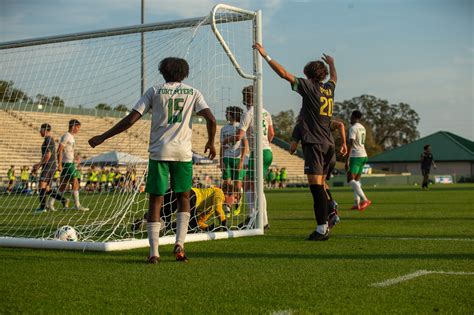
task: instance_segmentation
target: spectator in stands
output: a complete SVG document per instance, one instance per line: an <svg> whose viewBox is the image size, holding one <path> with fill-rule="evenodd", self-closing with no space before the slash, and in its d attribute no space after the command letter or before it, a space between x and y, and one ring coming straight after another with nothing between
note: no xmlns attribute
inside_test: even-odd
<svg viewBox="0 0 474 315"><path fill-rule="evenodd" d="M106 189L108 173L107 169L103 166L102 165L101 170L99 176L99 184L98 189L99 193L101 193L103 188Z"/></svg>
<svg viewBox="0 0 474 315"><path fill-rule="evenodd" d="M12 164L10 168L7 172L7 177L9 182L8 183L7 190L6 190L9 195L12 191L15 184L16 179L15 172L15 166L13 165Z"/></svg>
<svg viewBox="0 0 474 315"><path fill-rule="evenodd" d="M23 166L21 170L21 175L20 175L22 187L23 192L29 188L29 170L28 166Z"/></svg>
<svg viewBox="0 0 474 315"><path fill-rule="evenodd" d="M431 147L428 143L424 146L424 150L420 157L421 165L421 171L423 176L422 189L428 189L430 171L432 166L433 166L435 170L437 167L434 160L433 155L431 152Z"/></svg>
<svg viewBox="0 0 474 315"><path fill-rule="evenodd" d="M115 173L115 169L112 167L109 172L107 176L107 185L106 190L110 190L112 189L114 185Z"/></svg>
<svg viewBox="0 0 474 315"><path fill-rule="evenodd" d="M99 177L99 173L97 170L95 165L92 165L90 170L88 178L90 182L90 190L94 192L96 191Z"/></svg>
<svg viewBox="0 0 474 315"><path fill-rule="evenodd" d="M286 188L287 176L287 171L285 167L282 167L280 171L280 187L282 188Z"/></svg>

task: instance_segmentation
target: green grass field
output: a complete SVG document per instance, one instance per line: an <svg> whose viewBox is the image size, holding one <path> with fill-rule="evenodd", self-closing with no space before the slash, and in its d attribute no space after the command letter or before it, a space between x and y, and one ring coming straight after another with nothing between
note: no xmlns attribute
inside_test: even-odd
<svg viewBox="0 0 474 315"><path fill-rule="evenodd" d="M267 192L269 218L271 227L265 236L194 243L188 243L186 247L191 262L187 264L175 262L170 254L171 246L160 246L162 261L160 265L145 265L147 249L119 252L103 253L0 248L0 314L17 313L100 313L240 314L389 313L443 313L474 314L474 185L436 186L427 192L414 187L394 187L365 189L373 203L364 213L346 210L352 205L352 192L347 188L334 189L333 195L340 205L341 223L334 228L330 240L326 242L310 242L304 240L314 227L311 195L306 189ZM427 274L389 285L385 281L415 273L421 270L447 272ZM386 286L372 286L385 282Z"/></svg>

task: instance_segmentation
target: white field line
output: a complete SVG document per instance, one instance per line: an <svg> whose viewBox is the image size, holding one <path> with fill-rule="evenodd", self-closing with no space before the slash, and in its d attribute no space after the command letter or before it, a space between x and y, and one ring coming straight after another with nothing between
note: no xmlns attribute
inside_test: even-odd
<svg viewBox="0 0 474 315"><path fill-rule="evenodd" d="M386 287L406 281L425 275L432 274L453 275L474 275L474 272L461 272L441 271L437 271L417 270L419 271L395 278L390 279L382 282L370 284L369 286L374 287L382 287L380 288Z"/></svg>
<svg viewBox="0 0 474 315"><path fill-rule="evenodd" d="M362 236L352 235L337 235L336 233L335 237L340 238L344 238L365 239L387 240L416 240L437 241L461 241L474 242L474 238L441 238L421 237L386 237L380 236L382 237L372 236L366 236L360 235Z"/></svg>

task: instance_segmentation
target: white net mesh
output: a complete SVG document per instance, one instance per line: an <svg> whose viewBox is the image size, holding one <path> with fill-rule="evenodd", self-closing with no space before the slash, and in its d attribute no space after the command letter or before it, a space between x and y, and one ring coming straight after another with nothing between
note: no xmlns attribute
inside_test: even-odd
<svg viewBox="0 0 474 315"><path fill-rule="evenodd" d="M69 225L75 229L80 241L104 242L109 241L146 238L146 229L141 221L148 208L148 196L143 192L147 174L150 117L146 114L129 130L107 141L95 149L90 148L86 140L107 130L127 114L140 97L141 67L140 33L136 33L0 50L0 129L0 173L3 179L0 200L0 237L14 237L44 239L53 239L56 231L62 226ZM219 123L216 138L216 148L219 154L219 135L225 119L225 109L230 106L239 106L245 110L242 104L242 88L252 84L251 80L240 77L211 30L208 20L204 19L188 27L173 28L145 33L145 88L165 82L158 71L158 64L165 57L174 56L186 59L190 67L190 76L184 82L201 91ZM38 194L38 181L44 169L32 174L32 166L41 160L41 146L44 140L39 133L40 124L47 123L52 126L52 136L58 148L59 138L68 131L68 121L75 118L81 122L81 129L75 136L76 171L74 175L80 182L80 203L90 211L67 209L58 201L53 205L58 211L34 212L40 205ZM189 232L196 232L246 229L253 228L244 224L249 210L243 194L236 190L238 203L227 206L221 198L209 197L192 212L195 224ZM252 20L243 20L239 14L221 10L217 26L242 68L250 74L253 70L253 31ZM196 154L193 187L203 189L214 186L218 188L211 196L217 195L223 184L218 155L213 163L201 158L207 138L205 121L197 116L193 125L193 150ZM164 207L166 227L164 234L173 236L174 202L171 194ZM55 192L63 179L56 172L51 186ZM70 185L63 195L74 203ZM52 196L48 194L47 205ZM221 206L225 213L220 213Z"/></svg>

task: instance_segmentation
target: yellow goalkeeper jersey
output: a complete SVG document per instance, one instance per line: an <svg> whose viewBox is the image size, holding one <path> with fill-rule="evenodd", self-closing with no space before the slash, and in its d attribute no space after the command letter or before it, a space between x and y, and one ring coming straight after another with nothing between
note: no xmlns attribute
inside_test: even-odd
<svg viewBox="0 0 474 315"><path fill-rule="evenodd" d="M223 204L225 200L224 194L221 188L215 187L211 187L209 188L192 188L196 196L196 212L198 216L198 223L201 229L204 229L208 227L207 221L215 214L216 214L221 222L226 219L225 214L223 208Z"/></svg>

